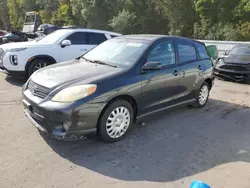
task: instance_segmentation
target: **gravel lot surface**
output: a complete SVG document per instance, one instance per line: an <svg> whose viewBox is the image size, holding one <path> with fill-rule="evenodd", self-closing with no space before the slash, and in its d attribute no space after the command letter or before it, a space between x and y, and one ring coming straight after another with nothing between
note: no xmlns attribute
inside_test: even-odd
<svg viewBox="0 0 250 188"><path fill-rule="evenodd" d="M0 188L73 188L77 187L96 188L129 188L161 188L188 188L193 180L201 180L206 182L214 188L250 188L250 182L250 86L216 80L208 105L202 109L192 109L185 107L170 110L148 117L144 126L136 125L131 134L123 140L114 144L107 144L103 143L92 136L83 141L67 142L53 140L47 137L42 137L38 132L24 116L21 101L21 87L23 82L6 76L0 72L0 117L1 121L0 142Z"/></svg>

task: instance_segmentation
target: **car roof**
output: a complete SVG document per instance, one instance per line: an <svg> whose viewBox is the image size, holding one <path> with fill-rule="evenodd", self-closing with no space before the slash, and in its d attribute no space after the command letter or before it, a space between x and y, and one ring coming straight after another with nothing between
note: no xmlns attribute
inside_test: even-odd
<svg viewBox="0 0 250 188"><path fill-rule="evenodd" d="M98 33L102 33L112 35L118 36L122 35L119 33L108 31L103 30L91 29L85 29L76 28L72 29L64 29L65 31L74 32L78 32L76 31L81 32L87 32Z"/></svg>
<svg viewBox="0 0 250 188"><path fill-rule="evenodd" d="M4 30L0 30L0 32L6 33L8 32Z"/></svg>
<svg viewBox="0 0 250 188"><path fill-rule="evenodd" d="M133 35L124 35L117 37L120 38L131 39L138 40L142 40L154 42L154 41L165 38L174 39L179 39L190 42L194 42L202 44L204 44L204 43L188 38L177 36L164 35L154 34L135 34Z"/></svg>

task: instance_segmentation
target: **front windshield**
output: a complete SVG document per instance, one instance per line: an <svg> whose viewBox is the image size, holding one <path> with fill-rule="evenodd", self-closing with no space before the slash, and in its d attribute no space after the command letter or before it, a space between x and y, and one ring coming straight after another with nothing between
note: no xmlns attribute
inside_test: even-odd
<svg viewBox="0 0 250 188"><path fill-rule="evenodd" d="M35 21L36 15L27 15L25 20L25 24L34 23Z"/></svg>
<svg viewBox="0 0 250 188"><path fill-rule="evenodd" d="M114 38L107 41L101 44L83 56L85 58L92 61L99 61L107 63L116 66L128 67L134 65L144 52L145 50L149 45L146 41L125 39Z"/></svg>
<svg viewBox="0 0 250 188"><path fill-rule="evenodd" d="M35 41L41 43L46 44L52 44L56 42L67 34L69 32L66 30L60 30L56 31L44 37L38 39Z"/></svg>
<svg viewBox="0 0 250 188"><path fill-rule="evenodd" d="M237 46L233 48L229 53L229 55L250 55L250 46Z"/></svg>

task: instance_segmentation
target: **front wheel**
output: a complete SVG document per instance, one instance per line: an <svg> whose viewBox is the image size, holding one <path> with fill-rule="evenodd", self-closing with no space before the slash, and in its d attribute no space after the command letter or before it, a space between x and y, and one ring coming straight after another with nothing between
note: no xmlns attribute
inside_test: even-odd
<svg viewBox="0 0 250 188"><path fill-rule="evenodd" d="M200 88L196 96L196 102L195 107L201 108L205 106L208 101L209 96L210 88L207 82L204 82Z"/></svg>
<svg viewBox="0 0 250 188"><path fill-rule="evenodd" d="M117 100L109 105L103 113L99 123L99 134L102 140L106 142L111 142L109 143L115 142L123 138L130 129L133 122L134 116L133 110L131 104L128 102L124 100Z"/></svg>
<svg viewBox="0 0 250 188"><path fill-rule="evenodd" d="M28 68L27 72L29 77L35 72L40 69L45 67L49 65L51 63L46 59L37 59L33 60L31 63L30 61L30 66Z"/></svg>

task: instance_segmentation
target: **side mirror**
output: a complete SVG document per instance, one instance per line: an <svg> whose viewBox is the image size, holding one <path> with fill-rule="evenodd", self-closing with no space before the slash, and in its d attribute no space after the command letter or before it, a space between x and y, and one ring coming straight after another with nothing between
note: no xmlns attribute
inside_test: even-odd
<svg viewBox="0 0 250 188"><path fill-rule="evenodd" d="M160 70L161 68L161 63L159 62L148 62L143 66L142 67L142 71L153 70Z"/></svg>
<svg viewBox="0 0 250 188"><path fill-rule="evenodd" d="M71 46L71 41L69 40L63 40L61 44L62 49L63 48L67 46Z"/></svg>
<svg viewBox="0 0 250 188"><path fill-rule="evenodd" d="M226 56L227 54L228 56L228 52L223 52L222 55Z"/></svg>

